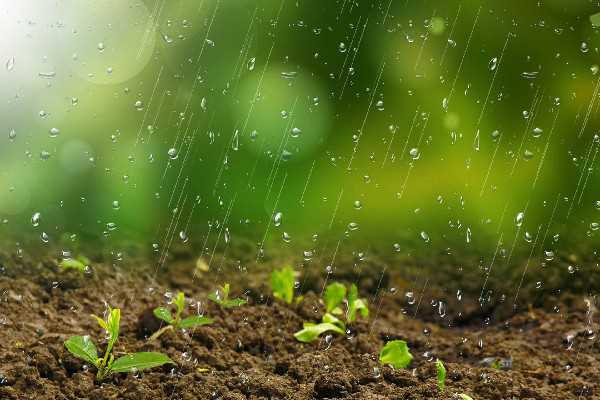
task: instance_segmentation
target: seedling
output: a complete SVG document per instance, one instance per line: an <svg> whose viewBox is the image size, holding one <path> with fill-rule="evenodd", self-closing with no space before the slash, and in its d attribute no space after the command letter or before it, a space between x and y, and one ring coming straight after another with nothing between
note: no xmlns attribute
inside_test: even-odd
<svg viewBox="0 0 600 400"><path fill-rule="evenodd" d="M158 307L153 310L154 315L158 318L166 322L168 325L155 332L150 338L150 340L155 340L167 330L190 329L195 327L209 324L214 321L210 318L196 315L181 319L181 315L185 307L185 296L183 292L179 292L173 301L173 303L176 307L175 313L173 315L167 307Z"/></svg>
<svg viewBox="0 0 600 400"><path fill-rule="evenodd" d="M101 381L107 376L115 373L126 372L139 371L160 366L168 363L175 364L168 356L155 352L141 352L129 354L114 360L113 348L119 336L120 318L120 309L113 309L109 307L106 320L94 315L93 316L106 333L108 341L103 358L98 357L96 346L89 336L73 336L64 342L65 346L70 353L94 366L97 369L96 380Z"/></svg>
<svg viewBox="0 0 600 400"><path fill-rule="evenodd" d="M293 300L294 294L295 276L295 272L292 267L286 266L280 270L276 270L271 273L271 286L273 293L274 297L283 301L287 303L287 304L291 304Z"/></svg>
<svg viewBox="0 0 600 400"><path fill-rule="evenodd" d="M367 318L369 311L365 299L359 299L357 286L352 283L349 292L343 284L335 282L326 287L323 297L326 309L322 322L318 324L312 323L303 323L303 329L294 334L295 338L302 342L310 342L317 339L320 334L330 331L337 333L344 334L346 330L346 324L355 322L357 311L363 316ZM334 315L344 315L341 305L346 301L346 323L345 323Z"/></svg>
<svg viewBox="0 0 600 400"><path fill-rule="evenodd" d="M239 298L229 299L230 287L230 283L226 283L215 293L208 294L208 298L219 305L224 308L229 308L238 307L243 305L247 303L247 301L243 299Z"/></svg>
<svg viewBox="0 0 600 400"><path fill-rule="evenodd" d="M322 334L329 331L341 334L345 334L345 324L340 320L331 314L327 313L322 317L322 322L318 324L306 322L303 325L303 329L295 333L294 336L298 341L306 343L314 341Z"/></svg>
<svg viewBox="0 0 600 400"><path fill-rule="evenodd" d="M86 272L86 270L90 264L90 260L86 257L82 255L75 258L65 258L59 263L59 267L63 270L74 269L81 272Z"/></svg>
<svg viewBox="0 0 600 400"><path fill-rule="evenodd" d="M412 354L410 353L406 342L402 340L394 340L387 343L382 349L379 356L379 359L382 364L389 364L398 369L406 368L411 362L413 358Z"/></svg>
<svg viewBox="0 0 600 400"><path fill-rule="evenodd" d="M462 394L458 394L459 398L462 400L473 400L473 398L466 394L460 393Z"/></svg>
<svg viewBox="0 0 600 400"><path fill-rule="evenodd" d="M445 390L446 370L445 366L441 360L437 359L435 365L436 363L437 377L438 384L439 390L443 392Z"/></svg>

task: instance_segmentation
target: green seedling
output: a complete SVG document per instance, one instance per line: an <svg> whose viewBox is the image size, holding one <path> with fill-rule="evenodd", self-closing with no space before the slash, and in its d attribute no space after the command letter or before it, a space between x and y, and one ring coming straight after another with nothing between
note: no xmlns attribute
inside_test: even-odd
<svg viewBox="0 0 600 400"><path fill-rule="evenodd" d="M445 366L441 360L437 359L435 365L436 363L437 377L438 384L439 390L443 392L445 390L446 370Z"/></svg>
<svg viewBox="0 0 600 400"><path fill-rule="evenodd" d="M59 263L59 267L63 270L73 269L82 272L86 272L86 270L91 263L87 257L81 255L75 258L68 258L64 259Z"/></svg>
<svg viewBox="0 0 600 400"><path fill-rule="evenodd" d="M230 283L226 283L215 293L208 294L208 298L212 301L218 304L224 308L229 308L238 307L243 305L247 303L247 301L243 299L239 298L229 299L230 287Z"/></svg>
<svg viewBox="0 0 600 400"><path fill-rule="evenodd" d="M369 311L366 300L358 298L358 289L356 285L352 284L348 293L347 300L347 312L346 317L348 322L350 323L355 321L357 312L359 312L362 317L368 317Z"/></svg>
<svg viewBox="0 0 600 400"><path fill-rule="evenodd" d="M473 398L466 394L462 393L457 395L460 396L458 397L462 400L473 400Z"/></svg>
<svg viewBox="0 0 600 400"><path fill-rule="evenodd" d="M70 353L94 366L97 369L96 380L101 381L109 375L116 373L137 371L157 367L168 363L175 364L168 356L155 352L141 352L129 354L121 357L115 360L113 353L113 349L119 335L120 319L120 309L113 309L109 307L106 320L94 315L93 316L106 333L108 341L103 358L98 356L96 346L89 336L73 336L64 342L65 346Z"/></svg>
<svg viewBox="0 0 600 400"><path fill-rule="evenodd" d="M362 316L367 317L369 312L366 301L367 300L358 298L358 289L356 285L352 283L349 292L343 284L335 282L327 286L324 293L323 298L326 310L321 323L303 323L303 329L294 334L295 338L302 342L310 342L317 339L323 333L330 331L335 333L344 334L346 330L346 323L351 323L355 321L358 311ZM346 302L346 322L340 320L337 316L344 315L341 305Z"/></svg>
<svg viewBox="0 0 600 400"><path fill-rule="evenodd" d="M341 307L342 303L346 302L346 320L349 324L356 320L357 312L364 317L368 317L369 312L366 299L358 299L358 289L356 284L352 284L347 292L345 285L335 282L327 286L324 293L324 300L326 308L326 312L338 315L343 315L344 313Z"/></svg>
<svg viewBox="0 0 600 400"><path fill-rule="evenodd" d="M292 303L294 297L295 273L292 267L286 266L280 270L276 270L271 273L271 288L273 292L274 297L283 301L288 304Z"/></svg>
<svg viewBox="0 0 600 400"><path fill-rule="evenodd" d="M155 332L150 338L150 340L155 340L167 330L190 329L199 326L210 324L214 321L210 318L196 315L185 318L182 319L182 313L185 307L185 296L183 292L178 292L177 296L173 299L173 303L176 307L174 315L167 307L158 307L153 310L154 315L158 318L166 322L168 325Z"/></svg>
<svg viewBox="0 0 600 400"><path fill-rule="evenodd" d="M410 353L406 342L402 340L394 340L387 343L382 349L379 356L379 359L382 364L389 364L398 369L406 368L411 362L413 358L412 354Z"/></svg>
<svg viewBox="0 0 600 400"><path fill-rule="evenodd" d="M322 318L322 322L317 324L306 322L303 325L303 329L295 333L294 336L298 341L306 343L314 341L322 334L329 331L341 334L345 334L345 326L344 322L340 320L330 313L326 313Z"/></svg>

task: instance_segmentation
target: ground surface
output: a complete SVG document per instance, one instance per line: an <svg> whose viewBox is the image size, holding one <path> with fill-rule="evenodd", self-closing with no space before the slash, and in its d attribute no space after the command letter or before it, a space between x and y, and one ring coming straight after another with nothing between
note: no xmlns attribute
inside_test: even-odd
<svg viewBox="0 0 600 400"><path fill-rule="evenodd" d="M208 272L196 270L196 259L185 255L169 257L160 272L156 273L155 264L138 260L115 266L95 260L90 274L59 272L54 259L3 254L0 258L0 399L236 399L453 399L459 393L467 393L474 399L600 399L600 347L597 341L593 300L581 295L560 297L550 309L526 308L501 321L488 320L477 305L466 305L458 311L448 295L448 314L428 298L415 292L415 301L408 300L400 278L388 272L341 274L335 278L357 281L371 305L372 317L354 325L348 336L334 336L331 342L299 343L292 338L303 322L317 320L323 311L317 296L323 286L322 269L313 277L308 272L299 278L306 298L299 305L289 306L272 300L266 285L269 267L254 269L252 273L216 261L217 268ZM140 351L159 351L168 354L178 365L154 369L141 374L119 374L100 384L94 383L94 373L66 351L62 343L71 335L90 334L103 348L100 329L88 315L104 313L106 303L122 309L121 337L116 347L117 353ZM214 318L215 323L184 334L168 332L152 343L144 339L159 326L148 310L165 303L165 293L183 289L192 300L191 308ZM409 370L396 370L378 364L378 352L388 339L406 339L415 358ZM226 279L232 283L234 294L248 297L249 305L225 311L205 299L207 294ZM448 370L447 389L442 393L437 389L434 364L436 358L443 360ZM512 359L507 369L494 369L480 364L487 357Z"/></svg>

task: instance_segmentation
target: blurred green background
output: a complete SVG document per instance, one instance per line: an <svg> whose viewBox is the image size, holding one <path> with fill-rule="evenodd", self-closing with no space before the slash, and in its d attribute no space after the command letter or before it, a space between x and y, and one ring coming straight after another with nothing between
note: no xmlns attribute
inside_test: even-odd
<svg viewBox="0 0 600 400"><path fill-rule="evenodd" d="M162 249L180 241L203 247L249 238L260 252L286 245L307 252L315 235L327 238L326 250L335 255L340 242L393 252L458 250L483 254L520 249L537 254L586 243L593 249L598 243L600 215L599 134L599 28L594 26L600 7L595 1L430 1L396 0L368 1L214 1L88 0L52 1L4 2L0 7L1 100L0 111L0 236L6 240L57 243L74 234L82 240L104 240L115 246L129 239Z"/></svg>

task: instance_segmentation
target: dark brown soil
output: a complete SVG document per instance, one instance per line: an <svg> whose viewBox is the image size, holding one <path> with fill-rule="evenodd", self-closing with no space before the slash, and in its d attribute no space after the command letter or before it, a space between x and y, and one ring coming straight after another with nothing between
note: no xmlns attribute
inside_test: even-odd
<svg viewBox="0 0 600 400"><path fill-rule="evenodd" d="M334 336L330 344L323 340L308 345L297 342L293 336L303 322L317 320L323 312L317 297L323 284L322 267L314 276L307 270L300 280L306 297L298 306L289 306L272 300L267 286L270 263L252 269L219 267L194 277L195 259L187 257L171 257L157 274L154 265L138 260L115 266L96 261L90 274L59 272L53 259L34 259L0 256L0 399L223 399L451 399L464 392L474 399L600 399L600 347L597 342L593 300L580 296L563 296L554 309L527 308L501 322L487 320L477 304L440 315L427 310L439 310L439 304L430 304L430 299L415 292L416 304L407 304L403 284L394 273L378 271L371 275L364 270L355 275L339 273L336 279L358 280L364 295L368 297L372 312L369 319L355 324L346 336ZM121 337L116 347L116 352L159 351L167 354L178 364L147 371L142 374L119 374L100 384L94 382L94 371L66 351L62 342L71 335L90 334L103 347L100 329L89 314L102 314L107 304L122 309ZM193 301L194 311L198 308L215 319L215 323L186 333L168 332L151 343L144 338L160 326L151 314L151 308L165 303L165 293L183 290ZM397 370L378 364L378 353L387 340L400 338L408 342L414 359L409 369ZM223 281L230 281L235 295L248 297L249 306L225 310L206 300L207 294ZM436 385L435 358L443 360L448 370L447 389L442 393ZM512 359L512 364L505 369L486 367L480 364L487 357Z"/></svg>

